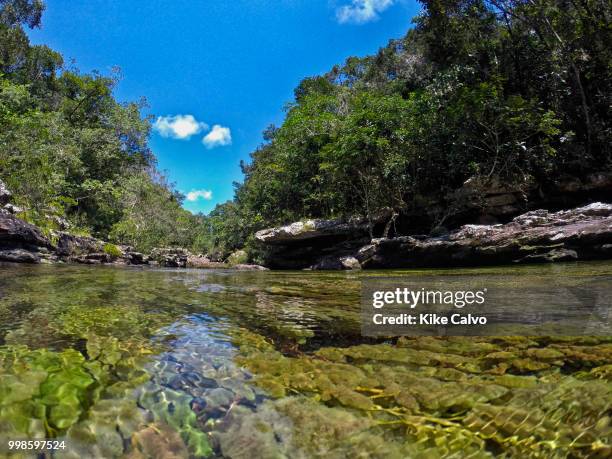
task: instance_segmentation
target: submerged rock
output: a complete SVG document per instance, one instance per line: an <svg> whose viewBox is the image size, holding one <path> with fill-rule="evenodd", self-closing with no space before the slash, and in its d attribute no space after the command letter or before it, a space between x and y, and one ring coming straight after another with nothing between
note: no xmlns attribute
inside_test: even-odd
<svg viewBox="0 0 612 459"><path fill-rule="evenodd" d="M610 338L544 338L512 337L470 338L419 337L399 339L396 343L321 348L313 354L290 357L271 349L240 348L239 362L252 371L255 383L264 388L274 400L265 402L252 411L240 408L231 411L216 434L222 453L230 458L251 457L248 452L265 450L267 457L488 457L553 457L556 452L561 457L608 457L611 434L608 412L612 386L605 379L609 372ZM587 431L583 428L585 421L593 428ZM582 435L580 443L575 441L576 435Z"/></svg>
<svg viewBox="0 0 612 459"><path fill-rule="evenodd" d="M132 451L127 456L128 459L160 458L166 459L186 459L190 456L188 449L178 433L164 423L157 423L146 427L134 434L131 439L131 443Z"/></svg>
<svg viewBox="0 0 612 459"><path fill-rule="evenodd" d="M376 430L376 423L370 419L356 415L348 411L325 406L303 397L294 397L283 400L265 402L255 412L239 407L232 411L224 421L221 431L214 433L224 457L236 459L257 457L276 458L294 457L299 458L319 457L338 458L352 457L391 458L416 457L416 448L386 439Z"/></svg>

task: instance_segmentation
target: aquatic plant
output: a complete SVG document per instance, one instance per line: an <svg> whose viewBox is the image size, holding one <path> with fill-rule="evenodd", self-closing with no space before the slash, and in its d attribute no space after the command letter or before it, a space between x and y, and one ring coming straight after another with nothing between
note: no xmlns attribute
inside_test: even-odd
<svg viewBox="0 0 612 459"><path fill-rule="evenodd" d="M88 457L171 458L202 457L219 454L236 458L267 457L371 457L375 458L606 457L610 454L611 435L612 337L426 337L379 341L359 339L358 279L365 274L323 273L242 273L230 276L226 273L114 269L66 266L39 266L0 271L0 332L5 344L0 347L0 437L55 438L69 440L70 448L53 456L74 459ZM588 267L577 272L592 275ZM608 264L600 269L609 274Z"/></svg>
<svg viewBox="0 0 612 459"><path fill-rule="evenodd" d="M195 413L191 408L191 402L193 397L185 393L162 387L151 384L142 389L139 399L140 405L150 410L153 414L156 421L161 422L168 426L173 430L178 433L188 447L190 452L196 457L208 457L212 452L207 436L199 427L197 418Z"/></svg>
<svg viewBox="0 0 612 459"><path fill-rule="evenodd" d="M85 355L73 349L68 349L58 352L42 349L32 350L24 346L0 346L0 441L17 438L41 439L48 438L63 438L70 446L69 450L56 452L56 457L118 457L124 454L124 442L140 431L140 436L133 440L133 445L140 445L138 438L143 439L152 420L149 415L137 405L137 400L132 393L151 378L143 368L153 350L139 342L120 341L115 338L88 335ZM203 433L194 429L187 437L187 446L197 457L208 456L207 441ZM185 423L189 412L189 406L183 407L166 420Z"/></svg>
<svg viewBox="0 0 612 459"><path fill-rule="evenodd" d="M495 338L439 338L426 337L416 339L402 338L395 344L358 345L345 348L326 347L312 353L290 358L263 344L242 346L238 360L256 375L256 382L275 399L304 398L327 407L346 410L359 419L371 421L382 436L400 444L402 453L410 452L410 457L465 457L468 451L476 457L487 457L492 454L508 454L514 457L603 457L612 451L612 430L609 414L612 404L612 386L608 380L612 346L610 338L594 338L555 342L554 338L499 337ZM258 343L257 338L241 338L244 343Z"/></svg>

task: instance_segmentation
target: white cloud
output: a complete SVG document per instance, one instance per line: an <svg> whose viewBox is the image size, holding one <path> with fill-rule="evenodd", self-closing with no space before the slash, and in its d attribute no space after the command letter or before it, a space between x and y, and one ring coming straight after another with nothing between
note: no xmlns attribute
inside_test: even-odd
<svg viewBox="0 0 612 459"><path fill-rule="evenodd" d="M213 194L211 190L192 190L186 194L186 200L192 202L199 200L197 199L211 200L212 198L212 194Z"/></svg>
<svg viewBox="0 0 612 459"><path fill-rule="evenodd" d="M379 18L379 14L387 9L394 4L396 0L351 0L350 4L339 7L336 11L336 17L339 23L348 23L361 24L375 20Z"/></svg>
<svg viewBox="0 0 612 459"><path fill-rule="evenodd" d="M192 136L208 129L208 125L202 122L198 122L193 115L177 115L173 116L159 116L153 125L153 128L163 137L168 137L178 139L188 139Z"/></svg>
<svg viewBox="0 0 612 459"><path fill-rule="evenodd" d="M212 127L212 129L202 140L203 144L210 149L219 146L226 146L232 143L231 133L230 128L226 127L217 124Z"/></svg>
<svg viewBox="0 0 612 459"><path fill-rule="evenodd" d="M193 115L179 115L160 116L153 124L153 129L163 137L186 140L195 135L209 130L209 126L206 123L198 121ZM226 146L232 144L231 132L230 128L215 124L209 132L203 137L202 141L205 146L210 149L220 146Z"/></svg>

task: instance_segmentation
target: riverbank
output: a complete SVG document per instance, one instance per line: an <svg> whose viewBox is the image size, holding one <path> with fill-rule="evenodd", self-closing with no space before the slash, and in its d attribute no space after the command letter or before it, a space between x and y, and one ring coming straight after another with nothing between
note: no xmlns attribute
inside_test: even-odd
<svg viewBox="0 0 612 459"><path fill-rule="evenodd" d="M49 236L45 236L41 229L21 219L6 209L0 209L0 261L20 263L73 263L94 265L99 264L132 265L144 265L181 268L188 267L206 269L230 268L241 270L262 270L267 268L246 263L246 256L235 256L227 260L212 260L205 255L193 254L184 248L156 248L148 254L144 254L127 245L117 245L100 240L90 236L75 235L65 231L58 231Z"/></svg>
<svg viewBox="0 0 612 459"><path fill-rule="evenodd" d="M415 235L369 239L367 225L359 222L312 220L260 231L256 235L256 239L265 246L268 254L267 265L280 269L358 269L475 266L516 263L531 263L607 259L612 258L612 205L597 202L584 206L556 212L549 212L543 209L527 212L516 217L506 224L479 225L473 224L463 225L455 230L433 235Z"/></svg>
<svg viewBox="0 0 612 459"><path fill-rule="evenodd" d="M157 248L147 255L136 251L132 247L112 244L87 236L74 235L67 232L57 232L52 239L44 235L40 229L5 210L0 211L0 261L28 263L60 263L146 265L169 267L212 269L219 268L232 268L244 270L281 269L307 269L318 270L474 266L515 263L532 263L608 259L612 258L612 204L596 202L582 207L555 212L539 209L519 215L506 224L480 225L469 224L441 235L412 235L370 239L367 234L367 226L361 222L349 222L337 220L312 220L260 231L255 236L264 254L266 267L248 263L248 253L238 251L225 260L212 259L202 254L193 254L182 248Z"/></svg>

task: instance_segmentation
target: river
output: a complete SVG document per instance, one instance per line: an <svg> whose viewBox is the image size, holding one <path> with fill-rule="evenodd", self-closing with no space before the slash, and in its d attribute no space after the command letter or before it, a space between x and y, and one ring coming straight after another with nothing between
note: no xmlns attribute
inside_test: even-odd
<svg viewBox="0 0 612 459"><path fill-rule="evenodd" d="M37 457L34 452L8 450L9 441L55 439L58 446L47 457L87 458L144 457L324 458L611 457L612 337L425 337L382 340L360 336L360 287L363 277L458 275L487 280L488 276L509 274L542 281L612 275L611 262L449 270L337 272L251 272L60 265L0 265L0 456Z"/></svg>

